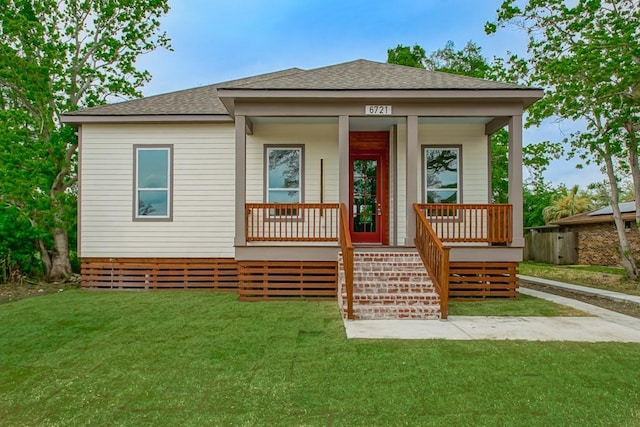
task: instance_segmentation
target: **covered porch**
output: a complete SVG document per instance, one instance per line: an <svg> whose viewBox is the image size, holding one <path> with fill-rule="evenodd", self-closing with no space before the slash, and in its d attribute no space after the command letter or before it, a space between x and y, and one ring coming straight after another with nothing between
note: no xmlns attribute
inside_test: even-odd
<svg viewBox="0 0 640 427"><path fill-rule="evenodd" d="M309 263L339 259L338 298L345 300L345 316L353 318L353 297L363 292L377 293L369 298L387 304L392 298L379 298L378 291L393 281L416 282L404 290L410 299L433 288L437 295L429 298L440 306L440 316L446 318L448 296L474 297L495 295L515 297L515 272L524 246L522 225L522 111L541 96L540 90L365 61L356 62L217 89L220 99L235 120L235 251L237 263L263 261L267 270L270 264L295 260ZM491 134L508 127L508 205L492 205L491 172ZM393 277L384 272L402 267L412 271ZM376 256L359 256L366 251Z"/></svg>
<svg viewBox="0 0 640 427"><path fill-rule="evenodd" d="M513 226L522 222L521 145L521 115L507 117L465 116L432 118L408 117L382 118L344 117L317 119L290 117L246 117L244 126L236 124L237 161L236 166L236 259L239 263L240 298L257 299L300 295L316 297L328 296L331 271L320 280L322 263L339 261L334 281L339 284L336 292L347 318L358 318L358 298L375 286L371 276L378 266L367 265L363 253L388 253L378 264L387 263L382 269L399 269L396 261L406 263L401 254L415 252L437 296L428 298L437 305L440 318L447 318L449 298L516 297L517 265L522 259L523 243L522 228ZM290 195L300 198L294 202L268 202L269 192L277 193L268 183L270 155L275 140L285 149L299 150L299 181L292 179ZM425 159L430 146L441 152L458 154L455 165L457 194L453 203L435 203L431 198ZM507 125L510 131L509 204L491 204L491 163L490 136L502 126ZM413 281L416 274L404 276L400 274L395 278L387 277L383 280ZM450 144L431 144L434 135ZM396 300L389 298L381 302L388 305ZM290 264L293 260L299 263L292 271ZM416 293L419 288L413 287L405 292ZM441 191L446 195L454 193L447 188ZM358 162L369 163L358 170Z"/></svg>
<svg viewBox="0 0 640 427"><path fill-rule="evenodd" d="M513 240L513 207L509 204L416 204L412 206L416 221L416 237L413 244L387 248L390 254L413 250L417 251L439 297L440 317L447 319L448 298L516 297L517 263L521 260L522 248L509 246ZM356 245L352 242L349 224L354 220L347 214L348 208L343 204L328 203L312 204L248 203L245 207L245 218L244 223L248 247L256 248L248 253L259 252L276 266L280 257L289 258L293 252L315 254L316 258L339 258L341 291L344 295L345 314L347 318L354 319L354 275L357 269L354 265L354 253L380 252L386 250L380 245ZM312 270L311 275L320 271ZM278 215L284 212L288 215Z"/></svg>

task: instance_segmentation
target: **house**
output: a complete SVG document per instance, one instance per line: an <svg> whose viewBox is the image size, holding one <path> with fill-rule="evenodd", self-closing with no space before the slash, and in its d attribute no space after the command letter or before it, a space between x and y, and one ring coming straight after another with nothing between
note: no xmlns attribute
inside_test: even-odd
<svg viewBox="0 0 640 427"><path fill-rule="evenodd" d="M349 318L409 317L414 318L445 317L448 296L515 295L517 263L522 260L522 111L542 96L542 90L366 60L355 61L311 70L293 69L68 113L62 121L77 127L80 140L79 239L83 286L103 288L195 288L236 289L243 300L273 297L337 297ZM489 136L505 126L509 129L509 205L491 205Z"/></svg>
<svg viewBox="0 0 640 427"><path fill-rule="evenodd" d="M584 265L621 266L621 260L619 252L619 241L611 206L607 206L593 211L572 216L553 221L550 225L556 227L560 233L569 234L574 234L573 245L576 254L574 263ZM640 255L640 238L635 221L635 201L619 203L620 209L625 226L625 230L632 251L636 256Z"/></svg>

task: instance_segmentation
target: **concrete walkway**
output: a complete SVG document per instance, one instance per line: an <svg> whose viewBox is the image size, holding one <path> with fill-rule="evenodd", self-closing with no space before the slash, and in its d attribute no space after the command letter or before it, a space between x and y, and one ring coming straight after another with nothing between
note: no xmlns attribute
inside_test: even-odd
<svg viewBox="0 0 640 427"><path fill-rule="evenodd" d="M640 343L640 319L621 314L572 299L520 287L518 292L576 308L585 312L586 317L493 317L471 316L450 316L447 321L429 320L368 320L344 321L347 338L390 339L433 339L456 340L516 340L539 341L614 342L627 342Z"/></svg>
<svg viewBox="0 0 640 427"><path fill-rule="evenodd" d="M518 275L518 278L523 282L529 282L533 284L537 284L544 285L569 291L575 291L586 294L593 295L619 302L628 302L640 305L640 296L632 295L611 291L605 290L584 286L566 283L524 275Z"/></svg>

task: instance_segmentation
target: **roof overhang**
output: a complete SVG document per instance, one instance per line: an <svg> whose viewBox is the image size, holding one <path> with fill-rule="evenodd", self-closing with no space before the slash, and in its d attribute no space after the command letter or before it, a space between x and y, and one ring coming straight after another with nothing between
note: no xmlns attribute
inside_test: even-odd
<svg viewBox="0 0 640 427"><path fill-rule="evenodd" d="M558 220L551 223L553 225L563 226L576 225L586 224L609 223L613 223L614 219L612 214L606 215L588 216L590 215L581 214L573 217L569 217ZM635 220L635 211L630 213L623 213L621 217L623 221L628 221Z"/></svg>
<svg viewBox="0 0 640 427"><path fill-rule="evenodd" d="M236 100L255 101L272 101L276 102L299 101L303 100L308 102L346 100L355 101L396 102L419 101L434 102L438 101L473 102L494 102L498 101L511 102L518 102L525 109L544 96L543 89L532 89L528 88L518 89L430 89L411 90L367 89L358 90L350 89L343 90L305 89L248 89L218 88L218 96L230 113L234 114Z"/></svg>
<svg viewBox="0 0 640 427"><path fill-rule="evenodd" d="M229 115L136 115L94 115L72 114L63 114L61 117L61 123L69 125L94 124L101 123L128 123L132 124L155 123L210 123L233 122L233 118Z"/></svg>

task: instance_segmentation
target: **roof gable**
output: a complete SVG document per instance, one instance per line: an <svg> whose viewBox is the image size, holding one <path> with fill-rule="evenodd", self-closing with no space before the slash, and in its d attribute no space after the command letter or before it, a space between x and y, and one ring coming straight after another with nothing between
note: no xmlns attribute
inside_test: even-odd
<svg viewBox="0 0 640 427"><path fill-rule="evenodd" d="M121 117L128 116L132 118L144 116L209 117L216 116L223 120L231 120L230 112L220 99L218 90L266 91L270 90L301 91L305 90L334 91L398 90L419 91L457 90L476 91L488 90L531 91L532 88L504 83L392 64L382 63L360 59L354 61L308 70L295 68L189 89L75 111L62 115L63 123L83 123L82 117ZM534 95L533 99L538 99L541 95Z"/></svg>
<svg viewBox="0 0 640 427"><path fill-rule="evenodd" d="M253 89L260 90L277 89L300 90L424 90L453 89L496 90L531 89L522 86L433 71L407 66L376 62L360 59L355 61L318 68L293 74L276 76L258 81L237 81L219 85L220 88L231 89Z"/></svg>

